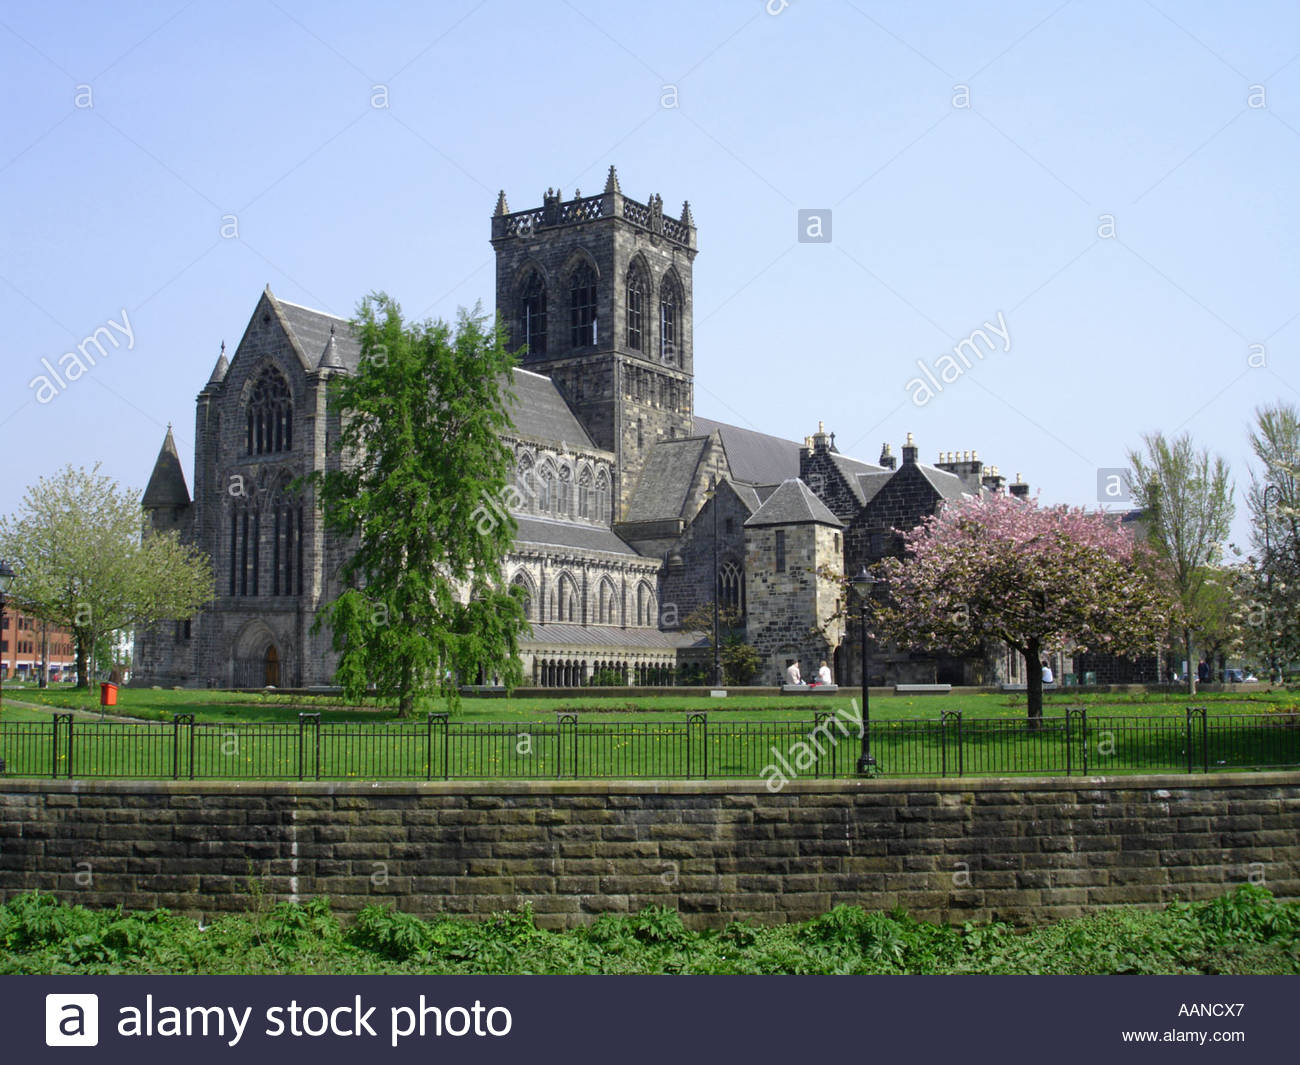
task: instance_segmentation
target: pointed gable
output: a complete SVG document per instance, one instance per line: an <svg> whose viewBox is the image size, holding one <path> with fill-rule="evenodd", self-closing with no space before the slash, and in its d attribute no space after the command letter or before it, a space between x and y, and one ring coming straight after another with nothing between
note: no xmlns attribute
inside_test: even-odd
<svg viewBox="0 0 1300 1065"><path fill-rule="evenodd" d="M745 523L746 528L775 525L820 524L841 528L843 524L804 483L795 477L784 481L769 495L762 505Z"/></svg>
<svg viewBox="0 0 1300 1065"><path fill-rule="evenodd" d="M158 508L188 506L191 500L170 424L142 499L142 506L146 508Z"/></svg>

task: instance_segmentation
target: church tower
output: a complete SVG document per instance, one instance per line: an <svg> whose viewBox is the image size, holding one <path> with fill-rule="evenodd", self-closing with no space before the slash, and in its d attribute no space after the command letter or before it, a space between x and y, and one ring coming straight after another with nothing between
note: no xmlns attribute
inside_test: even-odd
<svg viewBox="0 0 1300 1065"><path fill-rule="evenodd" d="M662 198L655 193L643 204L623 195L615 169L611 166L603 194L565 200L560 190L547 190L541 207L512 213L502 191L493 216L491 241L496 252L497 309L509 332L511 350L525 349L521 368L551 377L598 447L616 453L616 472L611 520L620 521L648 451L657 440L690 436L693 421L692 266L696 253L696 230L689 205L684 203L680 218L664 217Z"/></svg>

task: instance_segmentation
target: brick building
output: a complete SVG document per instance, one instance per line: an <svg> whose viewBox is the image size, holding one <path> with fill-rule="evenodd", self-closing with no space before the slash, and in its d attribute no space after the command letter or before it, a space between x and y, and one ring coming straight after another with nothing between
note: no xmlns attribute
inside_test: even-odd
<svg viewBox="0 0 1300 1065"><path fill-rule="evenodd" d="M0 676L6 679L35 680L44 664L48 664L50 681L70 680L75 670L75 653L70 632L24 613L10 604L6 605L0 628Z"/></svg>
<svg viewBox="0 0 1300 1065"><path fill-rule="evenodd" d="M843 456L821 428L803 444L694 416L692 271L698 237L689 204L671 218L657 193L642 203L624 195L613 166L602 194L588 197L547 189L540 207L512 213L502 191L491 220L498 312L522 358L511 380L515 494L484 507L510 506L519 530L504 571L527 592L532 633L522 641L525 676L541 686L584 685L597 673L635 683L668 683L684 658L701 658L699 634L681 632L680 619L713 599L715 544L719 599L745 614L747 637L763 655L758 682L775 684L787 658L799 658L807 674L845 640L836 575L897 549L891 527L910 527L946 499L1002 489L1002 479L971 454L926 467L909 438L899 466L886 449L876 465ZM136 634L135 683L249 687L322 685L332 682L336 659L327 633L310 631L318 609L339 593L337 574L346 546L327 535L309 498L292 494L294 479L337 463L338 415L327 399L330 378L356 372L360 351L346 320L278 299L267 287L230 359L223 350L197 401L192 496L169 429L143 498L147 531L175 529L213 558L217 597L202 613ZM934 676L943 666L898 655L886 668L900 676ZM851 682L854 656L841 656L837 677ZM491 664L465 681L492 681Z"/></svg>

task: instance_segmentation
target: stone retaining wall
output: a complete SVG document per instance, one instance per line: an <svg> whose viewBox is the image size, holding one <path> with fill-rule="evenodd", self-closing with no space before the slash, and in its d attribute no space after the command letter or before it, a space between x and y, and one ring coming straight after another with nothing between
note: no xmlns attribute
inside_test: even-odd
<svg viewBox="0 0 1300 1065"><path fill-rule="evenodd" d="M562 926L659 903L678 908L692 926L710 926L741 918L767 923L807 918L842 902L877 909L899 906L930 919L1040 922L1111 904L1153 904L1219 894L1238 882L1261 882L1280 897L1300 898L1300 772L1072 779L795 781L774 795L758 782L264 783L6 780L0 783L0 898L36 888L89 906L168 907L202 916L250 906L254 887L273 899L327 895L341 913L379 902L422 914L484 914L531 901L541 925Z"/></svg>

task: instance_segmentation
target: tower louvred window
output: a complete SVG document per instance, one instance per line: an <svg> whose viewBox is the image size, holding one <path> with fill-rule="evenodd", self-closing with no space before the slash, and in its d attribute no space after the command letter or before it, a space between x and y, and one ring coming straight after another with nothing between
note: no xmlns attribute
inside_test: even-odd
<svg viewBox="0 0 1300 1065"><path fill-rule="evenodd" d="M644 345L643 314L644 310L645 281L640 269L634 267L628 274L626 293L627 346L632 350L641 351Z"/></svg>
<svg viewBox="0 0 1300 1065"><path fill-rule="evenodd" d="M596 275L589 264L584 263L575 270L570 279L570 308L571 342L573 347L594 346L597 342L597 308Z"/></svg>
<svg viewBox="0 0 1300 1065"><path fill-rule="evenodd" d="M521 298L522 339L528 350L530 356L544 355L547 350L547 296L545 286L539 274L534 270L530 274L524 286Z"/></svg>

